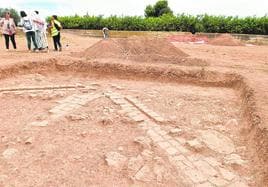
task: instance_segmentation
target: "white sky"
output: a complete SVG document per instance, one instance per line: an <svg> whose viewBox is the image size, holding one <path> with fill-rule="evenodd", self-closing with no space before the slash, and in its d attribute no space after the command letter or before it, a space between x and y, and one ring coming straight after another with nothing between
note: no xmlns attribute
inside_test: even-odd
<svg viewBox="0 0 268 187"><path fill-rule="evenodd" d="M158 0L76 0L72 1L64 0L0 0L0 7L13 7L18 10L22 10L31 11L38 10L45 16L54 14L61 15L73 15L76 13L80 15L84 15L87 11L91 15L103 15L107 16L112 15L144 15L144 10L147 4L153 4ZM169 0L170 6L175 13L184 13L193 15L206 13L214 15L222 15L255 16L263 16L268 13L268 0Z"/></svg>

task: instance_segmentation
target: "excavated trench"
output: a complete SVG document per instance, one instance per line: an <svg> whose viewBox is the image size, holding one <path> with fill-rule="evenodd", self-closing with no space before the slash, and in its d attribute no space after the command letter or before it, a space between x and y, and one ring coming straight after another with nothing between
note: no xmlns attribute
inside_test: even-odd
<svg viewBox="0 0 268 187"><path fill-rule="evenodd" d="M121 169L115 168L123 175L112 175L113 179L123 180L114 184L123 185L134 183L162 185L160 184L179 185L213 184L217 186L238 185L261 186L267 182L267 153L268 147L267 130L261 128L261 121L255 104L254 91L247 84L245 79L241 75L207 71L201 68L184 69L180 67L176 68L163 68L159 66L155 66L92 62L80 60L71 60L67 62L54 59L42 62L28 62L10 66L0 69L0 99L4 110L0 118L3 124L0 130L2 139L0 147L1 151L14 147L13 152L26 153L28 148L20 148L21 141L20 139L17 146L4 141L5 133L9 133L10 138L24 139L26 145L31 147L29 151L33 158L39 153L34 143L53 145L47 137L55 136L60 140L73 142L60 137L56 132L63 130L68 138L72 139L73 132L81 133L85 143L94 141L86 136L86 129L82 125L80 131L69 124L76 123L78 127L82 122L95 125L101 122L110 128L118 122L118 127L113 127L119 132L115 132L111 142L105 132L101 131L104 147L102 151L93 146L93 150L99 154L116 150L115 144L122 145L125 138L124 143L131 148L119 148L126 155L128 164L123 165ZM154 161L148 161L147 157L142 154L143 164L136 170L130 167L131 159L148 149L170 166L164 170L171 175L165 178L157 172L154 173L156 167ZM145 146L137 147L130 142L140 134L152 140L150 148ZM161 138L166 137L171 146L173 139L174 147L170 148L158 142L157 137L151 133L150 123L154 129L160 129ZM59 108L67 108L66 103L75 98L85 108L77 108L73 102L69 106L78 112L70 114L71 109L59 114ZM27 157L21 155L21 158L9 158L23 172L27 172L24 165L17 164L20 159L27 163ZM59 143L55 141L58 149L71 151L72 148L86 146L80 144L75 146ZM32 131L30 123L42 128L48 128L52 125L51 132ZM8 162L3 162L0 169L6 169L6 175L9 180L11 171ZM14 181L28 184L37 184L41 179L32 183L22 179L28 176L21 175ZM82 184L96 184L98 180L96 176L107 177L97 172L88 176L97 180ZM107 119L102 119L101 109L106 110ZM99 167L107 172L111 171L103 163ZM57 124L66 124L66 129L58 129ZM104 156L109 166L109 154ZM28 134L26 140L21 137L24 133ZM110 177L102 182L109 184ZM65 177L73 175L67 171ZM55 154L65 157L55 150ZM33 171L39 171L38 168L33 167ZM88 93L87 99L84 104L84 98ZM213 164L210 158L219 164ZM75 172L81 169L73 167ZM78 179L72 183L78 185ZM91 113L91 118L84 115ZM129 109L134 110L135 116L131 110L128 114ZM53 175L61 175L61 171ZM57 180L51 176L50 180ZM122 126L126 123L130 126ZM150 124L146 128L144 124ZM135 163L139 163L136 157ZM91 169L85 167L85 171ZM96 126L96 131L100 128ZM114 152L111 157L115 157Z"/></svg>

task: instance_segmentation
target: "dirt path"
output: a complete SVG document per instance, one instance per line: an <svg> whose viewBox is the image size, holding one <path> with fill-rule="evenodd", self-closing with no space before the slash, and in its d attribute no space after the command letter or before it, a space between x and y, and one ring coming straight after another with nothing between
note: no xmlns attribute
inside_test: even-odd
<svg viewBox="0 0 268 187"><path fill-rule="evenodd" d="M16 51L13 50L12 45L9 52L6 52L4 45L4 38L1 36L0 50L1 66L6 65L16 64L16 63L28 61L40 61L52 58L65 57L68 59L69 54L73 52L81 51L85 50L88 46L92 45L98 41L100 40L96 38L82 37L66 33L64 33L63 35L62 33L62 38L63 52L59 53L60 52L55 52L53 51L53 47L52 38L48 37L50 53L41 52L43 53L28 53L27 47L26 44L26 38L22 35L17 36L17 42L18 50Z"/></svg>

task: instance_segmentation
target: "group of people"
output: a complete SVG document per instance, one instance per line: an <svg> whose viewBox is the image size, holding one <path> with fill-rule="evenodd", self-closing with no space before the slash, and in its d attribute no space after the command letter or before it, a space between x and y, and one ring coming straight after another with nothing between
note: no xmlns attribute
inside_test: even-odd
<svg viewBox="0 0 268 187"><path fill-rule="evenodd" d="M48 51L47 29L49 31L53 39L54 47L54 51L62 51L61 38L60 32L62 28L61 24L58 20L58 17L55 15L52 16L48 25L45 20L41 18L38 11L34 11L32 15L27 15L25 11L20 11L21 21L17 25L22 27L25 34L26 35L27 45L29 52ZM4 37L5 41L6 50L9 51L10 47L9 48L10 40L12 44L15 51L17 48L15 37L16 31L17 30L15 22L12 17L10 12L6 12L4 18L0 18L0 27L2 27L2 33Z"/></svg>

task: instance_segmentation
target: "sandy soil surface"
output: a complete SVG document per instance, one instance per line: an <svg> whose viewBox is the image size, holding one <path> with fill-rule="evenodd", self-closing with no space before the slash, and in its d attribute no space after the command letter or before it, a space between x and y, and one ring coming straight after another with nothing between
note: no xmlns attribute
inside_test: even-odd
<svg viewBox="0 0 268 187"><path fill-rule="evenodd" d="M1 35L0 40L1 40L0 51L1 65L8 64L15 64L19 62L31 61L35 60L36 61L45 60L51 58L64 57L68 55L72 52L82 51L83 50L97 42L100 39L96 38L81 37L65 33L62 37L63 52L59 53L60 52L54 52L53 42L51 37L48 37L49 47L50 52L48 53L44 52L36 53L29 53L27 47L26 38L24 35L20 35L16 36L17 46L18 47L17 51L14 51L12 45L10 47L10 51L6 52L4 44L4 39Z"/></svg>
<svg viewBox="0 0 268 187"><path fill-rule="evenodd" d="M227 47L207 45L191 45L179 43L175 43L175 45L191 56L197 58L201 58L210 63L211 67L208 68L219 71L224 71L233 72L241 74L246 77L248 82L255 92L256 96L256 101L258 102L258 106L262 112L261 113L263 114L262 118L266 128L268 127L267 120L268 122L268 85L267 87L268 79L268 59L267 46L227 46Z"/></svg>
<svg viewBox="0 0 268 187"><path fill-rule="evenodd" d="M267 147L268 95L268 46L228 46L198 45L183 43L173 43L174 47L168 44L169 50L164 50L166 54L160 55L163 59L170 58L168 54L178 48L185 60L181 63L171 63L147 60L143 62L136 56L132 59L120 58L116 52L122 53L128 49L133 54L142 53L135 47L121 45L109 50L109 43L98 42L100 39L78 36L68 33L63 33L63 52L35 53L27 53L24 37L18 36L18 51L6 52L0 44L0 78L0 125L0 186L143 186L267 186ZM187 78L179 81L168 81L163 78L167 70L174 68L173 74L168 73L169 80L178 78L175 70ZM242 76L244 86L234 86L223 82L235 82L236 78ZM93 55L99 53L102 48L114 54L107 53L99 59ZM156 52L144 47L146 59ZM196 76L206 82L192 81ZM161 41L161 47L165 49L165 41ZM134 42L136 46L141 45L138 39ZM187 74L187 70L196 72L194 74ZM82 52L87 56L76 55ZM162 74L157 75L158 68ZM90 58L88 54L95 57Z"/></svg>

